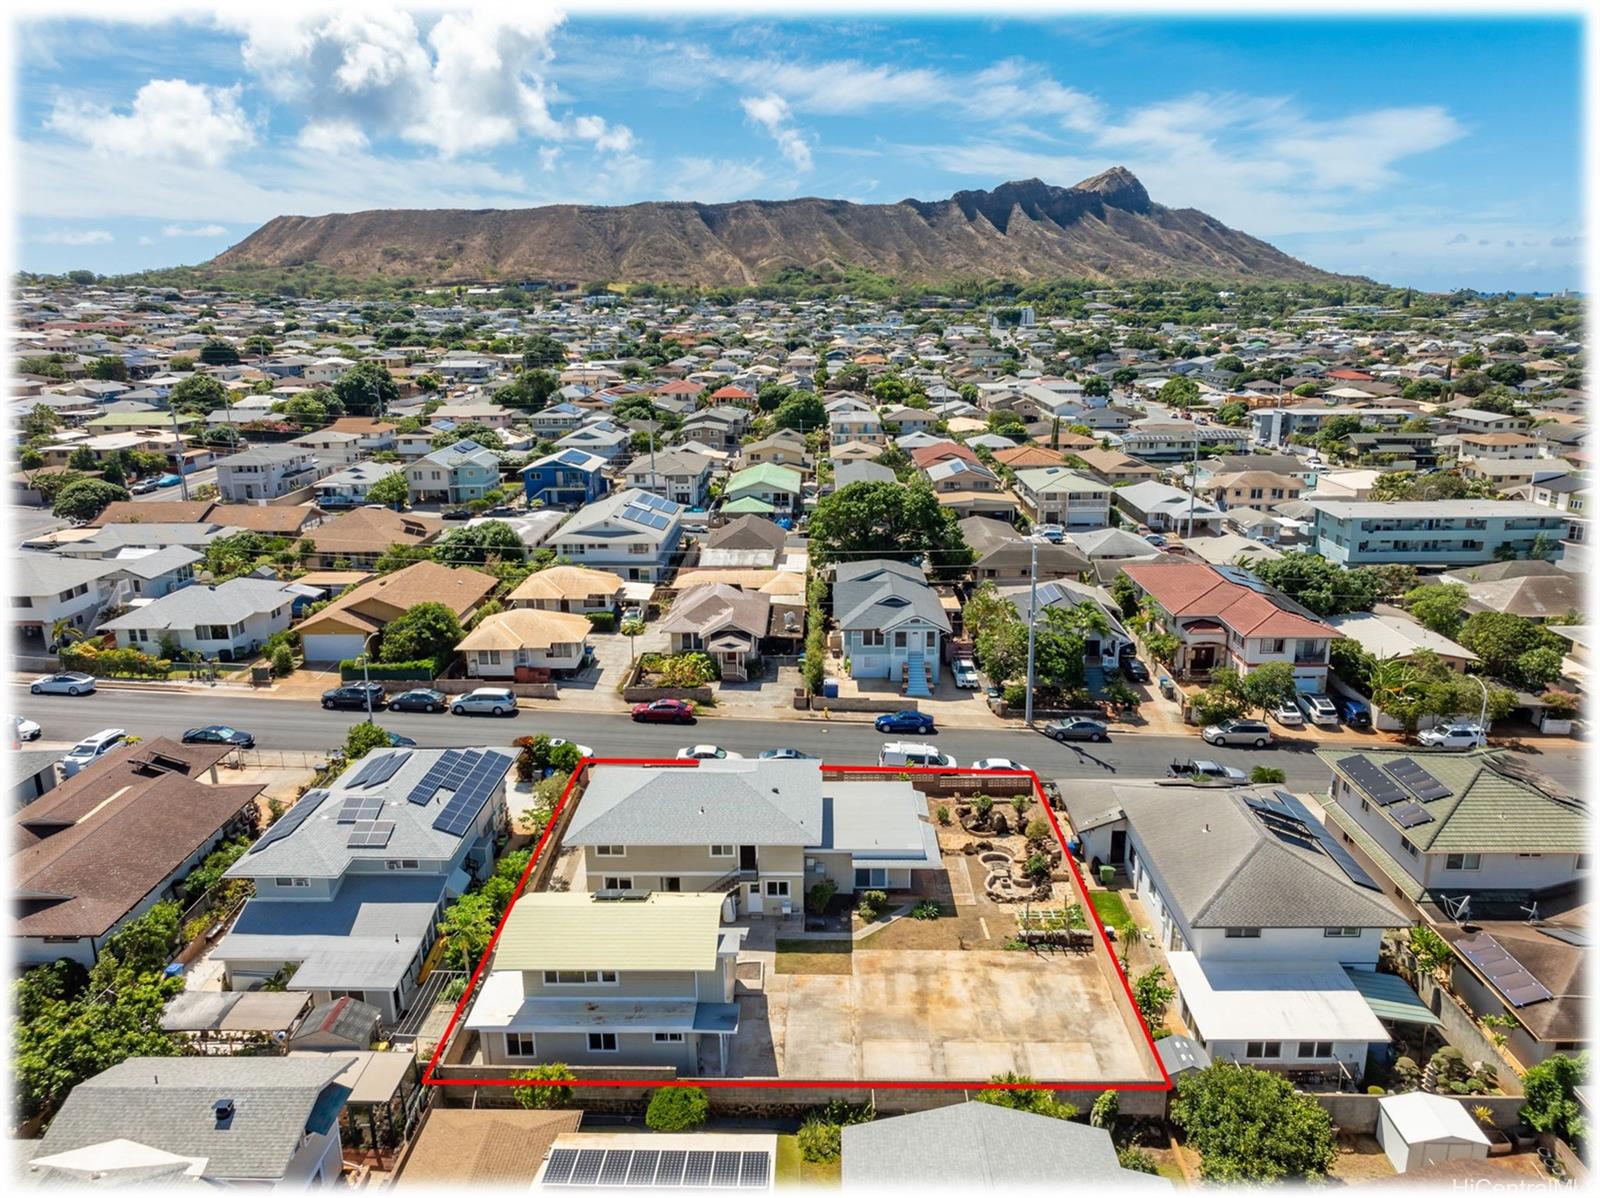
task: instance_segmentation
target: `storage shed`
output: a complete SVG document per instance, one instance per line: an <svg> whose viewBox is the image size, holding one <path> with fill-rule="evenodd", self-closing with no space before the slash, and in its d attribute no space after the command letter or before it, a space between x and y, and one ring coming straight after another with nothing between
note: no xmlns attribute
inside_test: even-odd
<svg viewBox="0 0 1600 1198"><path fill-rule="evenodd" d="M1465 1159L1486 1159L1489 1153L1490 1141L1463 1104L1455 1099L1419 1091L1380 1098L1376 1137L1398 1174L1444 1162Z"/></svg>

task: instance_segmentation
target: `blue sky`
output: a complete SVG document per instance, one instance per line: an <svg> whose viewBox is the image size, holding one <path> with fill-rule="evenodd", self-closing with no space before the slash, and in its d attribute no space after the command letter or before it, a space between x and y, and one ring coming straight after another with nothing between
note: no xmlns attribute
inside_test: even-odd
<svg viewBox="0 0 1600 1198"><path fill-rule="evenodd" d="M33 21L18 28L17 56L18 263L23 269L120 271L206 260L273 216L398 207L514 207L543 204L827 196L881 204L1035 176L1066 186L1117 163L1133 169L1159 204L1197 208L1322 267L1425 288L1550 289L1582 286L1582 25L1574 19L1001 19L989 21L826 15L812 20L702 16L673 21L357 7L311 15L239 10L127 24L82 20Z"/></svg>

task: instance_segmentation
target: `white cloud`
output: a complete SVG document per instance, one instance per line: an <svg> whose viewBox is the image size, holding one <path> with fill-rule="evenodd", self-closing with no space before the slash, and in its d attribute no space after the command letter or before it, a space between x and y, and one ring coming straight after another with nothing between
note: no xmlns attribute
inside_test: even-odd
<svg viewBox="0 0 1600 1198"><path fill-rule="evenodd" d="M195 162L216 167L236 151L255 143L255 131L239 105L239 88L215 88L176 79L151 80L139 89L128 112L120 113L108 107L67 96L57 99L45 126L103 154L123 159L146 159Z"/></svg>
<svg viewBox="0 0 1600 1198"><path fill-rule="evenodd" d="M768 178L759 167L752 164L702 157L682 157L676 160L674 170L665 183L666 195L672 199L716 203L748 198L766 184Z"/></svg>
<svg viewBox="0 0 1600 1198"><path fill-rule="evenodd" d="M424 35L407 11L356 6L328 14L254 14L223 19L244 34L242 54L246 66L274 96L316 113L306 144L326 149L331 132L337 129L341 149L353 144L349 129L371 137L396 136L450 158L479 153L530 136L547 141L587 143L604 152L622 154L633 148L633 133L594 114L555 115L545 77L552 55L550 36L563 18L552 11L450 11L439 17Z"/></svg>
<svg viewBox="0 0 1600 1198"><path fill-rule="evenodd" d="M214 223L195 226L167 225L162 229L162 235L167 238L213 238L226 235L228 231L225 226Z"/></svg>
<svg viewBox="0 0 1600 1198"><path fill-rule="evenodd" d="M770 93L757 97L747 97L740 101L747 117L764 128L777 143L781 153L798 171L809 171L813 164L811 149L805 138L790 122L790 111L787 102L780 96Z"/></svg>
<svg viewBox="0 0 1600 1198"><path fill-rule="evenodd" d="M297 145L312 152L333 155L338 155L365 149L369 140L359 127L350 121L338 120L319 120L306 123L298 134Z"/></svg>
<svg viewBox="0 0 1600 1198"><path fill-rule="evenodd" d="M141 246L150 246L155 244L155 239L147 235L141 235L137 240L137 244Z"/></svg>
<svg viewBox="0 0 1600 1198"><path fill-rule="evenodd" d="M1086 131L1095 127L1104 118L1103 105L1093 96L1057 82L1046 68L1014 58L998 62L979 72L954 90L954 96L970 115L993 119L1001 117L1013 120L1043 117L1054 119L1067 129Z"/></svg>
<svg viewBox="0 0 1600 1198"><path fill-rule="evenodd" d="M53 230L40 235L33 240L41 243L71 246L84 246L110 244L116 240L111 232L101 229L89 230Z"/></svg>

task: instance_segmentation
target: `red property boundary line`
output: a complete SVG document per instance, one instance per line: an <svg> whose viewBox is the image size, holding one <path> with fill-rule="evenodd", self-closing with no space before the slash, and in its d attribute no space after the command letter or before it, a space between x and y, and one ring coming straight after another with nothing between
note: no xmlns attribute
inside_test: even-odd
<svg viewBox="0 0 1600 1198"><path fill-rule="evenodd" d="M1129 983L1092 902L1084 902L1101 946L1108 954L1127 1001L1160 1076L1161 1082L1033 1081L1026 1084L957 1081L688 1078L663 1081L636 1079L575 1079L555 1081L505 1078L435 1078L441 1057L476 990L513 909L543 853L583 771L594 766L632 766L698 768L698 761L648 758L584 758L574 770L536 846L503 915L424 1071L421 1084L440 1087L523 1086L559 1085L574 1088L700 1087L709 1089L1008 1090L1056 1089L1167 1092L1174 1087L1135 1003ZM1089 892L1035 771L1015 771L839 764L819 763L819 770L870 774L1005 777L1029 777L1037 801L1044 810L1080 893L1087 898Z"/></svg>

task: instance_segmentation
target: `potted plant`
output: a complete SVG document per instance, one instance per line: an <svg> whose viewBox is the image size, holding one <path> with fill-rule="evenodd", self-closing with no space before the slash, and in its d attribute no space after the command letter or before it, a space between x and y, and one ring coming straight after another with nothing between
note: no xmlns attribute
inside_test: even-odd
<svg viewBox="0 0 1600 1198"><path fill-rule="evenodd" d="M1481 1104L1472 1108L1471 1113L1480 1125L1482 1130L1490 1142L1489 1155L1509 1155L1516 1145L1509 1135L1494 1126L1492 1109Z"/></svg>

